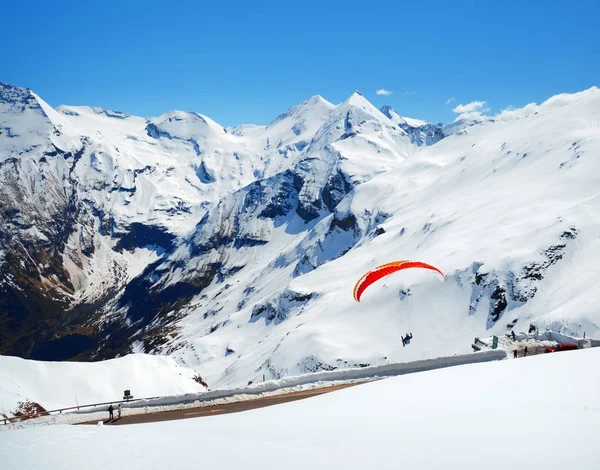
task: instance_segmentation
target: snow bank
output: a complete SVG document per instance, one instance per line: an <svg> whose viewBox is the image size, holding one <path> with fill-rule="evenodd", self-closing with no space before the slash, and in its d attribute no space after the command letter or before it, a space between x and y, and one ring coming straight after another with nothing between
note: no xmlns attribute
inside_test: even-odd
<svg viewBox="0 0 600 470"><path fill-rule="evenodd" d="M570 343L581 344L583 339L551 331L546 331L543 336L553 341L564 344Z"/></svg>
<svg viewBox="0 0 600 470"><path fill-rule="evenodd" d="M129 389L134 397L146 397L181 394L198 391L205 388L193 380L194 370L178 365L172 358L139 354L133 354L121 358L92 363L74 362L48 362L28 360L15 357L0 356L0 413L10 416L20 402L27 400L38 403L47 410L101 402L121 400L125 389Z"/></svg>
<svg viewBox="0 0 600 470"><path fill-rule="evenodd" d="M128 407L141 407L190 402L198 400L210 400L238 395L257 395L282 389L295 387L312 383L320 383L371 379L415 373L460 365L500 360L506 358L506 352L502 350L493 350L470 354L459 355L402 363L395 363L369 367L345 369L330 371L324 371L298 376L287 377L283 379L266 381L258 384L230 389L217 390L201 393L191 393L184 396L164 397L140 401L129 404Z"/></svg>
<svg viewBox="0 0 600 470"><path fill-rule="evenodd" d="M563 344L577 344L579 349L583 349L588 344L592 347L600 346L600 341L590 338L584 339L583 337L568 335L549 330L541 332L527 333L521 333L516 336L518 340L532 340L538 342L549 342Z"/></svg>
<svg viewBox="0 0 600 470"><path fill-rule="evenodd" d="M288 377L278 380L271 380L243 387L215 390L204 392L198 392L144 399L127 404L128 409L164 406L209 401L224 398L236 397L261 396L267 393L293 389L301 389L303 385L313 384L318 388L329 385L333 382L346 382L371 380L384 377L407 374L466 364L493 361L506 358L506 352L501 350L495 350L469 354L402 363L388 364L379 366L325 371L297 376ZM106 408L102 406L89 409L83 413L95 413Z"/></svg>
<svg viewBox="0 0 600 470"><path fill-rule="evenodd" d="M556 468L571 466L574 458L583 466L593 467L600 458L597 441L600 430L600 371L597 367L600 349L588 349L485 364L474 364L391 378L300 401L235 414L129 426L53 426L5 432L0 440L0 461L9 468L43 468L48 470L75 468L97 469L134 467L148 469L180 468L261 469L281 468L304 470L308 468L381 469L457 469Z"/></svg>

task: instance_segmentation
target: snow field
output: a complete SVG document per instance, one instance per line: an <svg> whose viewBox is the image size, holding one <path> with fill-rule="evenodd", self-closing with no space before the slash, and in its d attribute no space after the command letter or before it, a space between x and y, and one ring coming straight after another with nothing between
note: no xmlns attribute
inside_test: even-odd
<svg viewBox="0 0 600 470"><path fill-rule="evenodd" d="M466 365L386 379L299 401L241 413L158 423L116 427L102 426L56 426L25 429L4 433L0 442L0 460L9 468L41 468L49 470L72 468L103 468L192 469L200 465L210 468L232 469L242 467L250 469L281 468L295 469L339 467L349 469L379 468L384 469L469 469L544 468L570 466L575 462L592 469L600 457L596 438L600 433L600 376L596 365L600 359L600 348L530 357L518 360Z"/></svg>

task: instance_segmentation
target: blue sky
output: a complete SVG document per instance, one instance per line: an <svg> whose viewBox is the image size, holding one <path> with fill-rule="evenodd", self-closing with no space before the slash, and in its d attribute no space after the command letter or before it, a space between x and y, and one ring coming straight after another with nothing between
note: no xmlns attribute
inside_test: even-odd
<svg viewBox="0 0 600 470"><path fill-rule="evenodd" d="M172 109L200 112L227 126L243 123L265 124L281 112L315 93L337 104L357 89L375 105L390 104L401 114L436 122L454 120L453 106L483 100L492 112L545 99L560 92L576 92L600 84L600 3L596 1L409 1L302 1L290 2L119 1L36 1L4 3L2 10L0 81L31 88L54 107L60 104L100 106L146 116L155 116ZM388 96L376 95L378 88L393 92Z"/></svg>

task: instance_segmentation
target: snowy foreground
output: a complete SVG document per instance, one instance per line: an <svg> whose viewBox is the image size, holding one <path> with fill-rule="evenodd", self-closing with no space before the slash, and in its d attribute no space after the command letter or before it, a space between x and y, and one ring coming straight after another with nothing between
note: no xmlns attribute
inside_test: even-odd
<svg viewBox="0 0 600 470"><path fill-rule="evenodd" d="M78 469L133 468L156 469L216 468L223 469L305 468L452 469L559 468L576 462L585 468L595 468L600 458L597 439L600 434L600 349L596 348L481 364L473 364L392 378L301 401L235 414L160 423L116 427L102 426L49 426L2 433L0 440L0 461L5 469Z"/></svg>

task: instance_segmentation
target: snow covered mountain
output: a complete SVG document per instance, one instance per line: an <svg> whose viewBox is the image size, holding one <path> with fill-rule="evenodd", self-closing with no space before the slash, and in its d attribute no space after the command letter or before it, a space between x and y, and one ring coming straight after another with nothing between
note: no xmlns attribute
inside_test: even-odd
<svg viewBox="0 0 600 470"><path fill-rule="evenodd" d="M337 106L313 96L264 126L242 126L226 129L201 114L173 111L152 120L96 108L62 106L54 110L29 90L1 85L0 96L0 353L41 359L108 358L134 350L168 355L194 368L212 386L225 386L313 371L469 352L473 337L546 327L574 334L600 335L600 314L591 302L600 294L597 261L600 248L600 90L594 88L482 119L437 126L401 117L388 106L379 111L358 92ZM395 259L416 259L437 265L446 275L446 282L417 270L395 274L368 289L359 304L352 299L353 284L369 269ZM415 335L409 346L403 348L399 337L409 330Z"/></svg>
<svg viewBox="0 0 600 470"><path fill-rule="evenodd" d="M453 132L446 132L445 128L442 123L434 125L421 120L400 116L390 105L385 105L381 108L381 112L406 132L410 137L412 143L418 146L427 145L432 145L444 138L448 134Z"/></svg>

